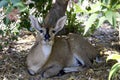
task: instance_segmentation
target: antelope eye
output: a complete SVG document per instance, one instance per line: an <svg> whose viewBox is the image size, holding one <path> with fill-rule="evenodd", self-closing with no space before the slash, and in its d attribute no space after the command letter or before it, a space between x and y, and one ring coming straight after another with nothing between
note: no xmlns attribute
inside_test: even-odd
<svg viewBox="0 0 120 80"><path fill-rule="evenodd" d="M53 30L52 29L52 33L55 33L57 31Z"/></svg>
<svg viewBox="0 0 120 80"><path fill-rule="evenodd" d="M39 30L40 33L43 33L43 30Z"/></svg>

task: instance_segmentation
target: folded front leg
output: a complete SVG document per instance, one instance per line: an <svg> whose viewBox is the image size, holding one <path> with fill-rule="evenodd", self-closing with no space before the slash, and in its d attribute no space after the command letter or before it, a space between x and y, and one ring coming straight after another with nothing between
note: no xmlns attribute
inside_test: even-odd
<svg viewBox="0 0 120 80"><path fill-rule="evenodd" d="M66 73L73 72L78 72L83 71L87 69L86 67L78 66L74 66L72 67L67 67L62 70Z"/></svg>
<svg viewBox="0 0 120 80"><path fill-rule="evenodd" d="M52 66L48 68L46 68L46 70L42 73L42 77L47 78L55 76L57 76L62 69L63 68L59 65L55 65L53 66Z"/></svg>

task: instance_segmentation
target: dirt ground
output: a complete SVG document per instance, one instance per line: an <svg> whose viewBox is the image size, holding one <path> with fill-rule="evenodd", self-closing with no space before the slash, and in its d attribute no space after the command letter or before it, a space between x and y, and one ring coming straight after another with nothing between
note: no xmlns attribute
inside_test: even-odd
<svg viewBox="0 0 120 80"><path fill-rule="evenodd" d="M105 60L107 56L114 53L119 52L120 48L120 46L118 45L114 45L110 44L113 42L117 42L117 38L118 34L114 29L109 28L105 28L104 30L101 28L99 28L92 36L87 38L91 44L93 44L97 49L101 50L100 52L105 56L101 57L103 61L102 63L98 63L94 62L94 64L93 62L94 68L86 70L86 71L75 73L76 72L66 74L62 76L52 77L54 78L44 79L39 76L41 75L31 76L27 73L27 71L25 61L26 61L26 57L29 51L29 50L33 44L34 44L35 40L33 36L34 35L26 34L20 37L19 38L17 42L11 44L10 49L4 48L4 50L2 51L0 51L0 80L107 80L110 69L113 64L113 61L109 61L107 64ZM119 72L115 79L116 80L120 80L120 74Z"/></svg>

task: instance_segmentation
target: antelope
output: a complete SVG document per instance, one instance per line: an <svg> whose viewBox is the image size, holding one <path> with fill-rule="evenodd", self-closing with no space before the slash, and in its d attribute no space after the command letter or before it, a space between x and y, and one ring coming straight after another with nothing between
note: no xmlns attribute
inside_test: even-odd
<svg viewBox="0 0 120 80"><path fill-rule="evenodd" d="M54 28L48 27L50 28L45 27L41 27L38 22L36 18L32 16L30 16L31 23L33 27L37 30L39 34L38 34L36 42L32 48L31 49L27 57L27 62L28 72L33 75L37 73L39 73L44 77L46 78L51 77L58 75L59 75L60 72L68 73L69 72L75 72L82 71L89 67L93 67L92 64L92 60L97 57L98 52L92 45L83 38L80 35L71 33L66 36L56 36L57 33L63 28L66 21L66 16L61 17L57 22L55 27Z"/></svg>

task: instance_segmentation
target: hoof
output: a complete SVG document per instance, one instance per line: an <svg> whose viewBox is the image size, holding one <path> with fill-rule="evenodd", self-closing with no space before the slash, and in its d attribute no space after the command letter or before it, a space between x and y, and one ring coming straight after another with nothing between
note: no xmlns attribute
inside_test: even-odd
<svg viewBox="0 0 120 80"><path fill-rule="evenodd" d="M49 74L43 73L40 75L44 78L49 78L51 76L47 75Z"/></svg>
<svg viewBox="0 0 120 80"><path fill-rule="evenodd" d="M62 70L55 76L61 76L65 74L64 70Z"/></svg>
<svg viewBox="0 0 120 80"><path fill-rule="evenodd" d="M33 76L34 74L35 76L35 72L32 70L27 70L28 73Z"/></svg>

